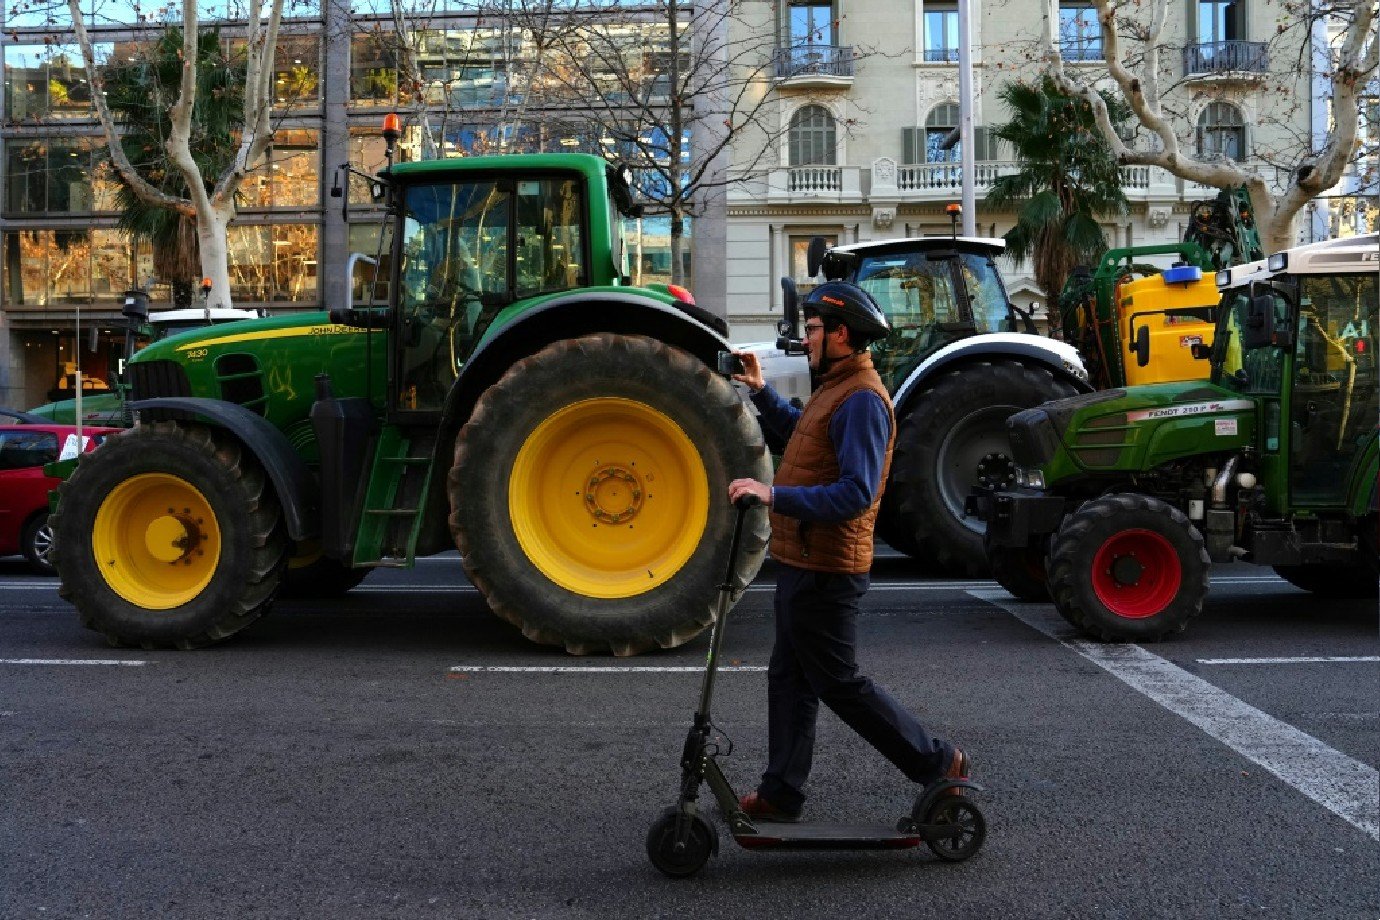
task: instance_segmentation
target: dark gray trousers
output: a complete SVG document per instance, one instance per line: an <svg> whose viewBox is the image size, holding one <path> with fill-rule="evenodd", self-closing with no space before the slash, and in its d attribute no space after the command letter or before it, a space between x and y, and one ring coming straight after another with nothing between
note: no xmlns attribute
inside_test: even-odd
<svg viewBox="0 0 1380 920"><path fill-rule="evenodd" d="M782 565L775 594L775 642L768 671L769 721L769 758L758 793L779 808L797 810L805 799L803 790L811 768L820 701L913 781L922 784L937 780L952 755L952 746L930 736L924 727L887 692L859 673L856 661L856 620L860 599L869 587L869 576L820 573Z"/></svg>

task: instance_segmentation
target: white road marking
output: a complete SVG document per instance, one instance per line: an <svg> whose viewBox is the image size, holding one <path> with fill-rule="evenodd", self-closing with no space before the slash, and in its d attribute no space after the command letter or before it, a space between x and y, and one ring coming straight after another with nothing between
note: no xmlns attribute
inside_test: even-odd
<svg viewBox="0 0 1380 920"><path fill-rule="evenodd" d="M1359 663L1380 662L1380 656L1299 656L1294 657L1232 658L1208 659L1197 659L1197 664L1212 665L1268 665L1314 663Z"/></svg>
<svg viewBox="0 0 1380 920"><path fill-rule="evenodd" d="M972 595L1002 608L1023 622L1082 655L1134 689L1268 771L1370 836L1380 841L1380 772L1246 703L1139 646L1128 644L1103 644L1082 640L1049 604L1020 604L1003 590L969 591Z"/></svg>
<svg viewBox="0 0 1380 920"><path fill-rule="evenodd" d="M0 664L9 665L91 665L137 667L146 665L148 661L140 660L106 659L0 659Z"/></svg>
<svg viewBox="0 0 1380 920"><path fill-rule="evenodd" d="M462 665L448 669L454 673L701 673L705 670L702 666L480 666ZM717 669L719 673L758 673L767 671L766 666L722 666Z"/></svg>

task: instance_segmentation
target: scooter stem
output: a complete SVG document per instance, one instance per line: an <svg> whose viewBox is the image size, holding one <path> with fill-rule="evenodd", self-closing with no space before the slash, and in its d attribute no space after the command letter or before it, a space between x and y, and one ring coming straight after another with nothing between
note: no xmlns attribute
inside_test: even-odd
<svg viewBox="0 0 1380 920"><path fill-rule="evenodd" d="M738 499L734 504L737 511L724 579L719 586L716 607L699 706L695 715L695 727L708 730L710 705L727 616L731 603L734 573L741 542L743 524L748 511L762 503L756 496L748 495Z"/></svg>

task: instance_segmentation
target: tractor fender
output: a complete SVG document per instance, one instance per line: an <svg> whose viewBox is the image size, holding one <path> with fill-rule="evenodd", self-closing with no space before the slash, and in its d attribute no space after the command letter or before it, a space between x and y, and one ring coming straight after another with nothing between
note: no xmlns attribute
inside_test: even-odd
<svg viewBox="0 0 1380 920"><path fill-rule="evenodd" d="M1040 336L1018 333L993 333L967 337L941 348L916 367L896 391L893 400L898 415L908 411L910 403L921 390L927 380L958 364L997 358L1012 358L1024 363L1035 363L1048 368L1055 377L1075 387L1081 392L1094 392L1079 352L1069 344Z"/></svg>
<svg viewBox="0 0 1380 920"><path fill-rule="evenodd" d="M603 332L625 335L645 335L688 352L714 369L718 352L732 347L719 332L679 308L639 294L602 291L575 293L553 299L520 314L489 334L465 364L447 399L441 429L446 444L467 421L481 395L516 362L557 341Z"/></svg>
<svg viewBox="0 0 1380 920"><path fill-rule="evenodd" d="M263 417L240 405L222 400L194 397L159 397L132 402L128 406L135 410L173 410L192 414L231 433L253 454L263 467L271 482L282 507L289 536L296 542L317 537L319 526L317 490L314 480L306 464L283 433Z"/></svg>

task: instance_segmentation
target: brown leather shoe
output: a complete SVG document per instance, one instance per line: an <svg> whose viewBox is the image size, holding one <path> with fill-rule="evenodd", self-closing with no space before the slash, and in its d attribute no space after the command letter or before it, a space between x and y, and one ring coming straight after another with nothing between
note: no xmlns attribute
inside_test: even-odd
<svg viewBox="0 0 1380 920"><path fill-rule="evenodd" d="M795 822L800 820L801 810L789 811L777 807L762 797L756 791L742 796L739 801L740 808L751 818L759 820L779 822Z"/></svg>
<svg viewBox="0 0 1380 920"><path fill-rule="evenodd" d="M955 747L953 751L953 755L947 768L939 778L940 781L947 780L968 780L970 766L968 758L962 750ZM963 789L949 789L946 794L953 795L963 795Z"/></svg>

